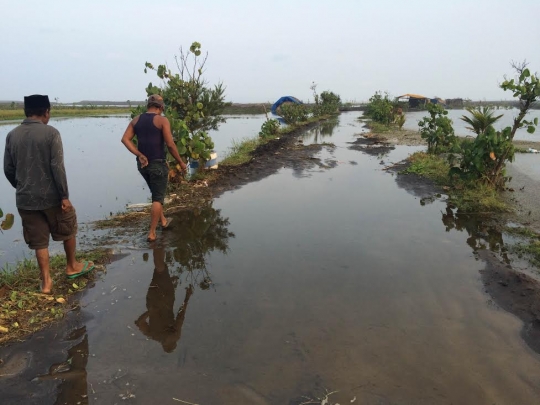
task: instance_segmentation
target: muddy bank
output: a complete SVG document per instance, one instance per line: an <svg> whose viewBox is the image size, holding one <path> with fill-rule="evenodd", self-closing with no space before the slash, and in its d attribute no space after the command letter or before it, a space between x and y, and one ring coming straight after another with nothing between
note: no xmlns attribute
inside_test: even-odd
<svg viewBox="0 0 540 405"><path fill-rule="evenodd" d="M530 347L539 354L540 352L540 282L528 275L513 269L511 265L506 263L494 253L487 250L479 250L477 253L478 257L486 263L485 269L480 272L486 291L492 298L495 305L513 314L523 321L523 327L521 332L521 336Z"/></svg>

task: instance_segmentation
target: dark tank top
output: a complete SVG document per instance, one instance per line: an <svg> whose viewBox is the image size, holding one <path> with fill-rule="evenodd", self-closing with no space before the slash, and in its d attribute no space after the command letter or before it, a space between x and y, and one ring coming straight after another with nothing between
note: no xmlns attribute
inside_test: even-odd
<svg viewBox="0 0 540 405"><path fill-rule="evenodd" d="M138 150L147 157L148 161L160 159L165 160L165 146L162 131L154 125L153 120L156 114L150 113L145 113L140 115L138 120L134 127L135 133L137 137L138 145Z"/></svg>

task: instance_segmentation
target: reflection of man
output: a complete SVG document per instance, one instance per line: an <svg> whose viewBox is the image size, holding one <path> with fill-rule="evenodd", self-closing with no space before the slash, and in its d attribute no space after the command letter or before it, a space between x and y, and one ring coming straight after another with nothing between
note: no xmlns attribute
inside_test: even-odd
<svg viewBox="0 0 540 405"><path fill-rule="evenodd" d="M157 248L153 250L154 265L155 267L153 277L149 287L146 299L147 311L140 316L135 322L143 334L152 339L160 342L165 352L170 353L174 351L181 336L181 329L185 318L188 302L193 292L193 287L191 284L186 290L186 294L183 303L175 317L174 313L175 287L165 262L165 252L163 248Z"/></svg>
<svg viewBox="0 0 540 405"><path fill-rule="evenodd" d="M29 247L35 251L41 274L41 292L49 294L52 289L52 280L50 274L48 249L50 236L56 241L63 241L67 261L66 274L68 278L75 278L91 271L94 267L92 262L79 263L75 259L77 220L75 210L70 202L63 153L62 141L59 133L54 127L47 125L50 118L50 103L47 95L33 95L24 98L24 110L27 118L7 135L4 158L4 171L8 180L16 190L16 204L22 220L24 238Z"/></svg>

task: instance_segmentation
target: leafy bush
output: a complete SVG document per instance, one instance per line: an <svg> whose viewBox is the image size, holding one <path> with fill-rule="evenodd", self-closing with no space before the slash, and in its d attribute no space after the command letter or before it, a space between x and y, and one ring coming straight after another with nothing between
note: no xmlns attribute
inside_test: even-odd
<svg viewBox="0 0 540 405"><path fill-rule="evenodd" d="M280 113L282 117L287 124L293 125L297 123L307 121L309 114L309 110L307 106L303 104L285 103L280 106Z"/></svg>
<svg viewBox="0 0 540 405"><path fill-rule="evenodd" d="M428 104L429 117L424 117L419 123L421 137L427 141L428 145L428 153L437 154L450 151L456 144L456 137L452 125L452 121L447 117L448 113L443 107L438 104Z"/></svg>
<svg viewBox="0 0 540 405"><path fill-rule="evenodd" d="M180 57L175 59L179 73L174 73L165 65L160 65L156 68L147 61L145 65L145 74L149 69L155 71L158 77L166 83L163 87L154 86L151 82L146 89L147 95L158 94L162 96L166 107L165 116L169 119L174 140L182 157L197 160L209 160L214 144L207 131L217 129L220 123L226 122L222 115L226 106L223 83L219 83L212 88L208 87L203 77L204 66L207 59L207 54L201 61L201 45L197 42L193 42L187 53L180 49ZM132 110L132 117L145 111L146 107L142 106ZM172 156L168 156L168 161L173 162Z"/></svg>
<svg viewBox="0 0 540 405"><path fill-rule="evenodd" d="M274 119L268 119L262 124L261 128L261 131L259 132L259 136L263 138L268 138L275 137L279 132L280 125L278 120Z"/></svg>
<svg viewBox="0 0 540 405"><path fill-rule="evenodd" d="M364 115L370 117L373 121L387 125L391 124L394 120L394 110L395 104L389 97L388 93L382 94L382 92L376 92L370 99L365 111Z"/></svg>
<svg viewBox="0 0 540 405"><path fill-rule="evenodd" d="M473 142L462 143L460 148L462 156L460 167L451 169L451 173L456 173L461 175L461 177L467 177L471 179L476 179L483 178L487 180L492 178L497 168L498 161L496 157L505 155L508 161L513 161L515 151L510 136L510 127L506 128L502 131L496 131L493 126L489 126L475 138Z"/></svg>
<svg viewBox="0 0 540 405"><path fill-rule="evenodd" d="M467 109L473 116L461 118L472 126L469 129L478 134L473 143L461 145L462 160L459 168L453 168L452 171L463 177L482 180L497 188L503 188L507 179L504 174L506 162L514 159L515 149L512 142L517 130L526 126L529 133L534 133L538 122L538 117L531 121L525 120L525 116L532 106L540 97L540 79L534 75L526 68L527 63L518 64L512 64L518 75L516 79L506 80L499 86L504 90L513 91L513 96L519 99L519 113L512 126L508 126L501 131L496 131L492 125L501 116L493 117L493 111L488 108L482 109Z"/></svg>

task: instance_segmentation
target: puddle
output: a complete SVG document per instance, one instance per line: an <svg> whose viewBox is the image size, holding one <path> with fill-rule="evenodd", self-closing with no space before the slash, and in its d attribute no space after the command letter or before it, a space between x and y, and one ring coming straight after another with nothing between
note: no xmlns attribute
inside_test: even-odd
<svg viewBox="0 0 540 405"><path fill-rule="evenodd" d="M66 403L132 403L255 404L298 404L333 391L331 403L390 404L534 404L540 394L540 357L522 338L523 321L498 307L484 290L481 272L486 266L475 252L484 246L500 253L500 235L491 237L481 225L449 214L443 196L431 199L421 191L411 192L406 184L397 185L395 176L382 169L401 160L415 148L397 147L378 157L348 148L360 129L355 124L358 113L346 113L325 140L336 146L315 156L328 167L314 167L307 176L298 176L292 168L283 168L275 174L222 195L209 207L176 215L173 228L153 248L134 242L126 257L110 265L107 274L83 298L75 329L84 328L84 334L68 345L63 331L55 337L43 331L23 346L25 351L48 335L49 355L63 358L43 362L31 378L0 380L0 401L10 403L17 385L33 395L29 403L55 403L57 397ZM71 355L74 360L56 375L71 371L73 378L31 381L36 376L52 373L49 367L67 362ZM70 347L89 355L76 361Z"/></svg>

